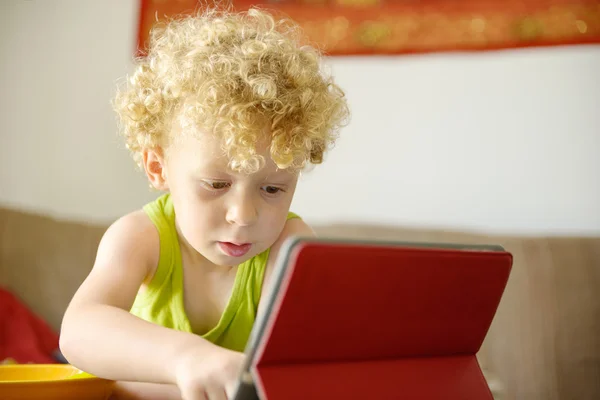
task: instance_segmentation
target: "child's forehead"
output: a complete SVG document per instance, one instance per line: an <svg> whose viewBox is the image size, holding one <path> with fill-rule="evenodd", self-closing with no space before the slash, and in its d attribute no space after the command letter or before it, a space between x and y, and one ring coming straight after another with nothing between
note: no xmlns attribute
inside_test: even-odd
<svg viewBox="0 0 600 400"><path fill-rule="evenodd" d="M167 151L171 159L177 158L181 162L186 164L189 168L200 171L212 170L230 173L234 172L230 167L232 159L227 153L223 146L226 144L226 139L216 134L206 132L199 130L193 134L182 134L172 140L168 147ZM285 171L278 169L271 157L270 150L271 138L262 140L255 144L249 144L255 154L261 157L264 161L264 165L258 172L267 172L272 173Z"/></svg>

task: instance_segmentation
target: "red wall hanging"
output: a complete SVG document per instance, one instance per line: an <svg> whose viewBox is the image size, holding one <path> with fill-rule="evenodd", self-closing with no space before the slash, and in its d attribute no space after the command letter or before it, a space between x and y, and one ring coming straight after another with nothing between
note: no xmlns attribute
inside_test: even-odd
<svg viewBox="0 0 600 400"><path fill-rule="evenodd" d="M475 51L530 47L587 44L600 44L600 0L370 0L282 0L263 3L250 0L230 0L235 10L243 10L255 5L281 12L300 23L309 39L330 55L389 55L451 51ZM140 12L137 51L142 55L149 31L155 22L174 15L192 12L201 4L196 0L140 0Z"/></svg>

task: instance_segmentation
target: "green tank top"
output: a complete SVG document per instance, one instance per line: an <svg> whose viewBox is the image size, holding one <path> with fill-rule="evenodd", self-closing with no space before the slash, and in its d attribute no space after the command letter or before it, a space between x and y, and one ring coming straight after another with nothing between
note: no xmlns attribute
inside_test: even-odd
<svg viewBox="0 0 600 400"><path fill-rule="evenodd" d="M160 253L158 265L154 276L145 291L138 293L130 312L147 321L166 327L181 331L193 333L191 326L184 309L183 286L183 271L181 255L177 233L175 227L175 209L168 193L145 205L143 209L158 230L160 243ZM241 352L244 350L254 323L260 298L266 264L269 257L270 248L238 266L230 299L217 325L201 336L211 342L222 347ZM296 214L289 212L288 219L298 217Z"/></svg>

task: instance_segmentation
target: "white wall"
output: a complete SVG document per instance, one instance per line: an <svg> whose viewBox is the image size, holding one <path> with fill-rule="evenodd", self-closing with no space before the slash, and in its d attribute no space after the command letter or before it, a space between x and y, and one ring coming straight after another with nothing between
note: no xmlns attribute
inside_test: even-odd
<svg viewBox="0 0 600 400"><path fill-rule="evenodd" d="M312 223L344 221L436 226L520 233L600 233L600 48L594 47L497 52L472 55L436 55L392 58L337 58L330 61L340 84L346 87L354 118L326 163L304 176L293 208ZM29 1L0 1L0 203L82 220L109 221L151 199L153 195L116 135L115 122L109 103L116 81L129 71L137 20L137 2L120 0L73 0Z"/></svg>
<svg viewBox="0 0 600 400"><path fill-rule="evenodd" d="M116 134L115 121L109 102L117 80L130 68L130 59L134 46L134 25L137 14L136 4L131 1L112 0L108 1L74 0L26 1L10 0L0 2L1 25L0 102L0 202L77 219L109 220L151 198L148 186L141 178Z"/></svg>

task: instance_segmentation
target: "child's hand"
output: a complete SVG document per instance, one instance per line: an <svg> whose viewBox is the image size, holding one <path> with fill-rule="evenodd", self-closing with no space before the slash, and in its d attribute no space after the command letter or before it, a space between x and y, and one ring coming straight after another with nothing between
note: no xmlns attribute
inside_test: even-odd
<svg viewBox="0 0 600 400"><path fill-rule="evenodd" d="M209 355L208 355L204 349L191 349L183 354L176 362L176 380L183 400L226 400L232 397L234 389L242 368L245 357L245 354L225 349L220 349Z"/></svg>

